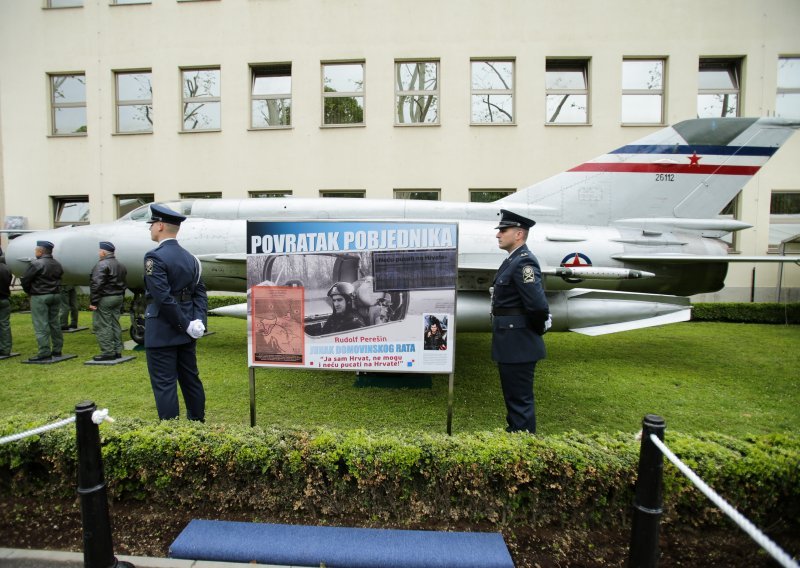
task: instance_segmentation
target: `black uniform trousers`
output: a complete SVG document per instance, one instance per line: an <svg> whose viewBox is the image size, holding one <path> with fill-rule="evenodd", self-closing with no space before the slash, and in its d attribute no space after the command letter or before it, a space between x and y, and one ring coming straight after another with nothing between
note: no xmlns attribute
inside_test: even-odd
<svg viewBox="0 0 800 568"><path fill-rule="evenodd" d="M196 360L196 341L179 345L146 349L147 363L159 419L164 420L177 418L180 412L175 383L179 384L186 406L188 420L204 421L205 395Z"/></svg>
<svg viewBox="0 0 800 568"><path fill-rule="evenodd" d="M534 375L536 361L520 363L498 363L498 367L502 389L507 411L506 419L508 424L507 431L527 431L531 433L536 433L535 396L533 391Z"/></svg>

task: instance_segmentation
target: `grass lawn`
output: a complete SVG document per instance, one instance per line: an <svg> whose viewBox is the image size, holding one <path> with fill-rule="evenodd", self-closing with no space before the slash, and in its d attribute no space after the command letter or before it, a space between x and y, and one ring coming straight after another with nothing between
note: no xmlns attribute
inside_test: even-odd
<svg viewBox="0 0 800 568"><path fill-rule="evenodd" d="M550 333L546 338L549 357L538 365L535 387L539 433L547 435L566 431L637 431L645 413L662 414L669 429L689 433L720 431L736 436L767 432L800 430L800 326L706 323L686 323L593 338L569 333ZM431 388L358 387L354 372L256 369L257 424L309 428L313 427L417 430L442 433L446 427L448 376L434 375ZM75 403L90 399L113 416L157 420L143 351L135 352L136 360L115 366L89 366L82 364L100 351L90 330L65 335L65 353L77 353L79 358L53 365L27 365L20 362L36 353L30 314L12 314L13 349L23 355L0 362L0 375L3 385L0 407L1 414L29 416L42 423L73 414ZM249 424L249 393L244 320L211 317L209 328L215 333L199 341L199 365L207 396L208 422ZM504 408L496 369L490 359L490 333L463 333L457 337L453 433L489 430L505 427ZM80 324L91 325L91 313L81 311Z"/></svg>

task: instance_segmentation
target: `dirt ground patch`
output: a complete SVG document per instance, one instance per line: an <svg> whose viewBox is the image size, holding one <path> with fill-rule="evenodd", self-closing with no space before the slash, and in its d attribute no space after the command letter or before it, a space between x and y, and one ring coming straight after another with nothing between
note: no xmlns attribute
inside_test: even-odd
<svg viewBox="0 0 800 568"><path fill-rule="evenodd" d="M546 527L534 529L510 528L502 531L517 568L603 567L626 566L630 534L630 527L611 527L584 529ZM216 510L180 510L160 504L125 501L110 504L114 553L124 555L166 557L171 543L192 518L269 522L287 522L283 519L256 518L244 511L225 512L224 517ZM83 547L80 508L78 499L23 499L0 496L0 543L1 547L59 550L81 552ZM730 566L765 567L776 566L771 558L745 534L733 526L729 529L699 530L662 526L659 567ZM770 534L787 552L797 554L800 550L800 535L776 530ZM493 526L441 526L432 522L428 525L404 528L497 531ZM302 519L291 521L301 523Z"/></svg>

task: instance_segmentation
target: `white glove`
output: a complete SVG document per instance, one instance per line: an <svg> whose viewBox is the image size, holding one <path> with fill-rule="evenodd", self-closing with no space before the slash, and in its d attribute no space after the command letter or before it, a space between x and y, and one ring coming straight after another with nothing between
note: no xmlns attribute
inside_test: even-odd
<svg viewBox="0 0 800 568"><path fill-rule="evenodd" d="M190 322L187 328L186 333L195 340L203 336L205 331L205 327L201 320L197 319Z"/></svg>
<svg viewBox="0 0 800 568"><path fill-rule="evenodd" d="M550 314L548 314L548 319L544 322L545 332L547 332L552 326L552 315Z"/></svg>

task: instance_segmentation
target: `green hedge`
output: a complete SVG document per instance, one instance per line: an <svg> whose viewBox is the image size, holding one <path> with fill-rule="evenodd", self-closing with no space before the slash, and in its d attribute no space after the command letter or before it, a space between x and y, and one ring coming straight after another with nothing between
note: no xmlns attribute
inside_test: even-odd
<svg viewBox="0 0 800 568"><path fill-rule="evenodd" d="M752 323L775 324L800 324L800 303L699 303L693 305L692 314L692 321Z"/></svg>
<svg viewBox="0 0 800 568"><path fill-rule="evenodd" d="M400 526L433 521L444 525L466 522L527 526L559 525L592 526L629 520L640 444L629 434L567 434L545 438L497 431L451 437L431 434L271 430L241 426L211 426L178 421L156 424L122 421L101 427L105 476L112 499L155 500L179 507L210 506L218 510L247 510L253 515L312 523L360 520L363 524ZM800 529L800 435L774 434L739 440L717 434L695 437L668 432L666 440L675 453L759 527L779 522L793 530ZM13 497L28 495L73 495L76 476L74 427L70 426L0 447L0 491ZM723 515L671 465L665 465L665 522L699 526L723 525ZM39 426L19 417L0 420L0 436Z"/></svg>

